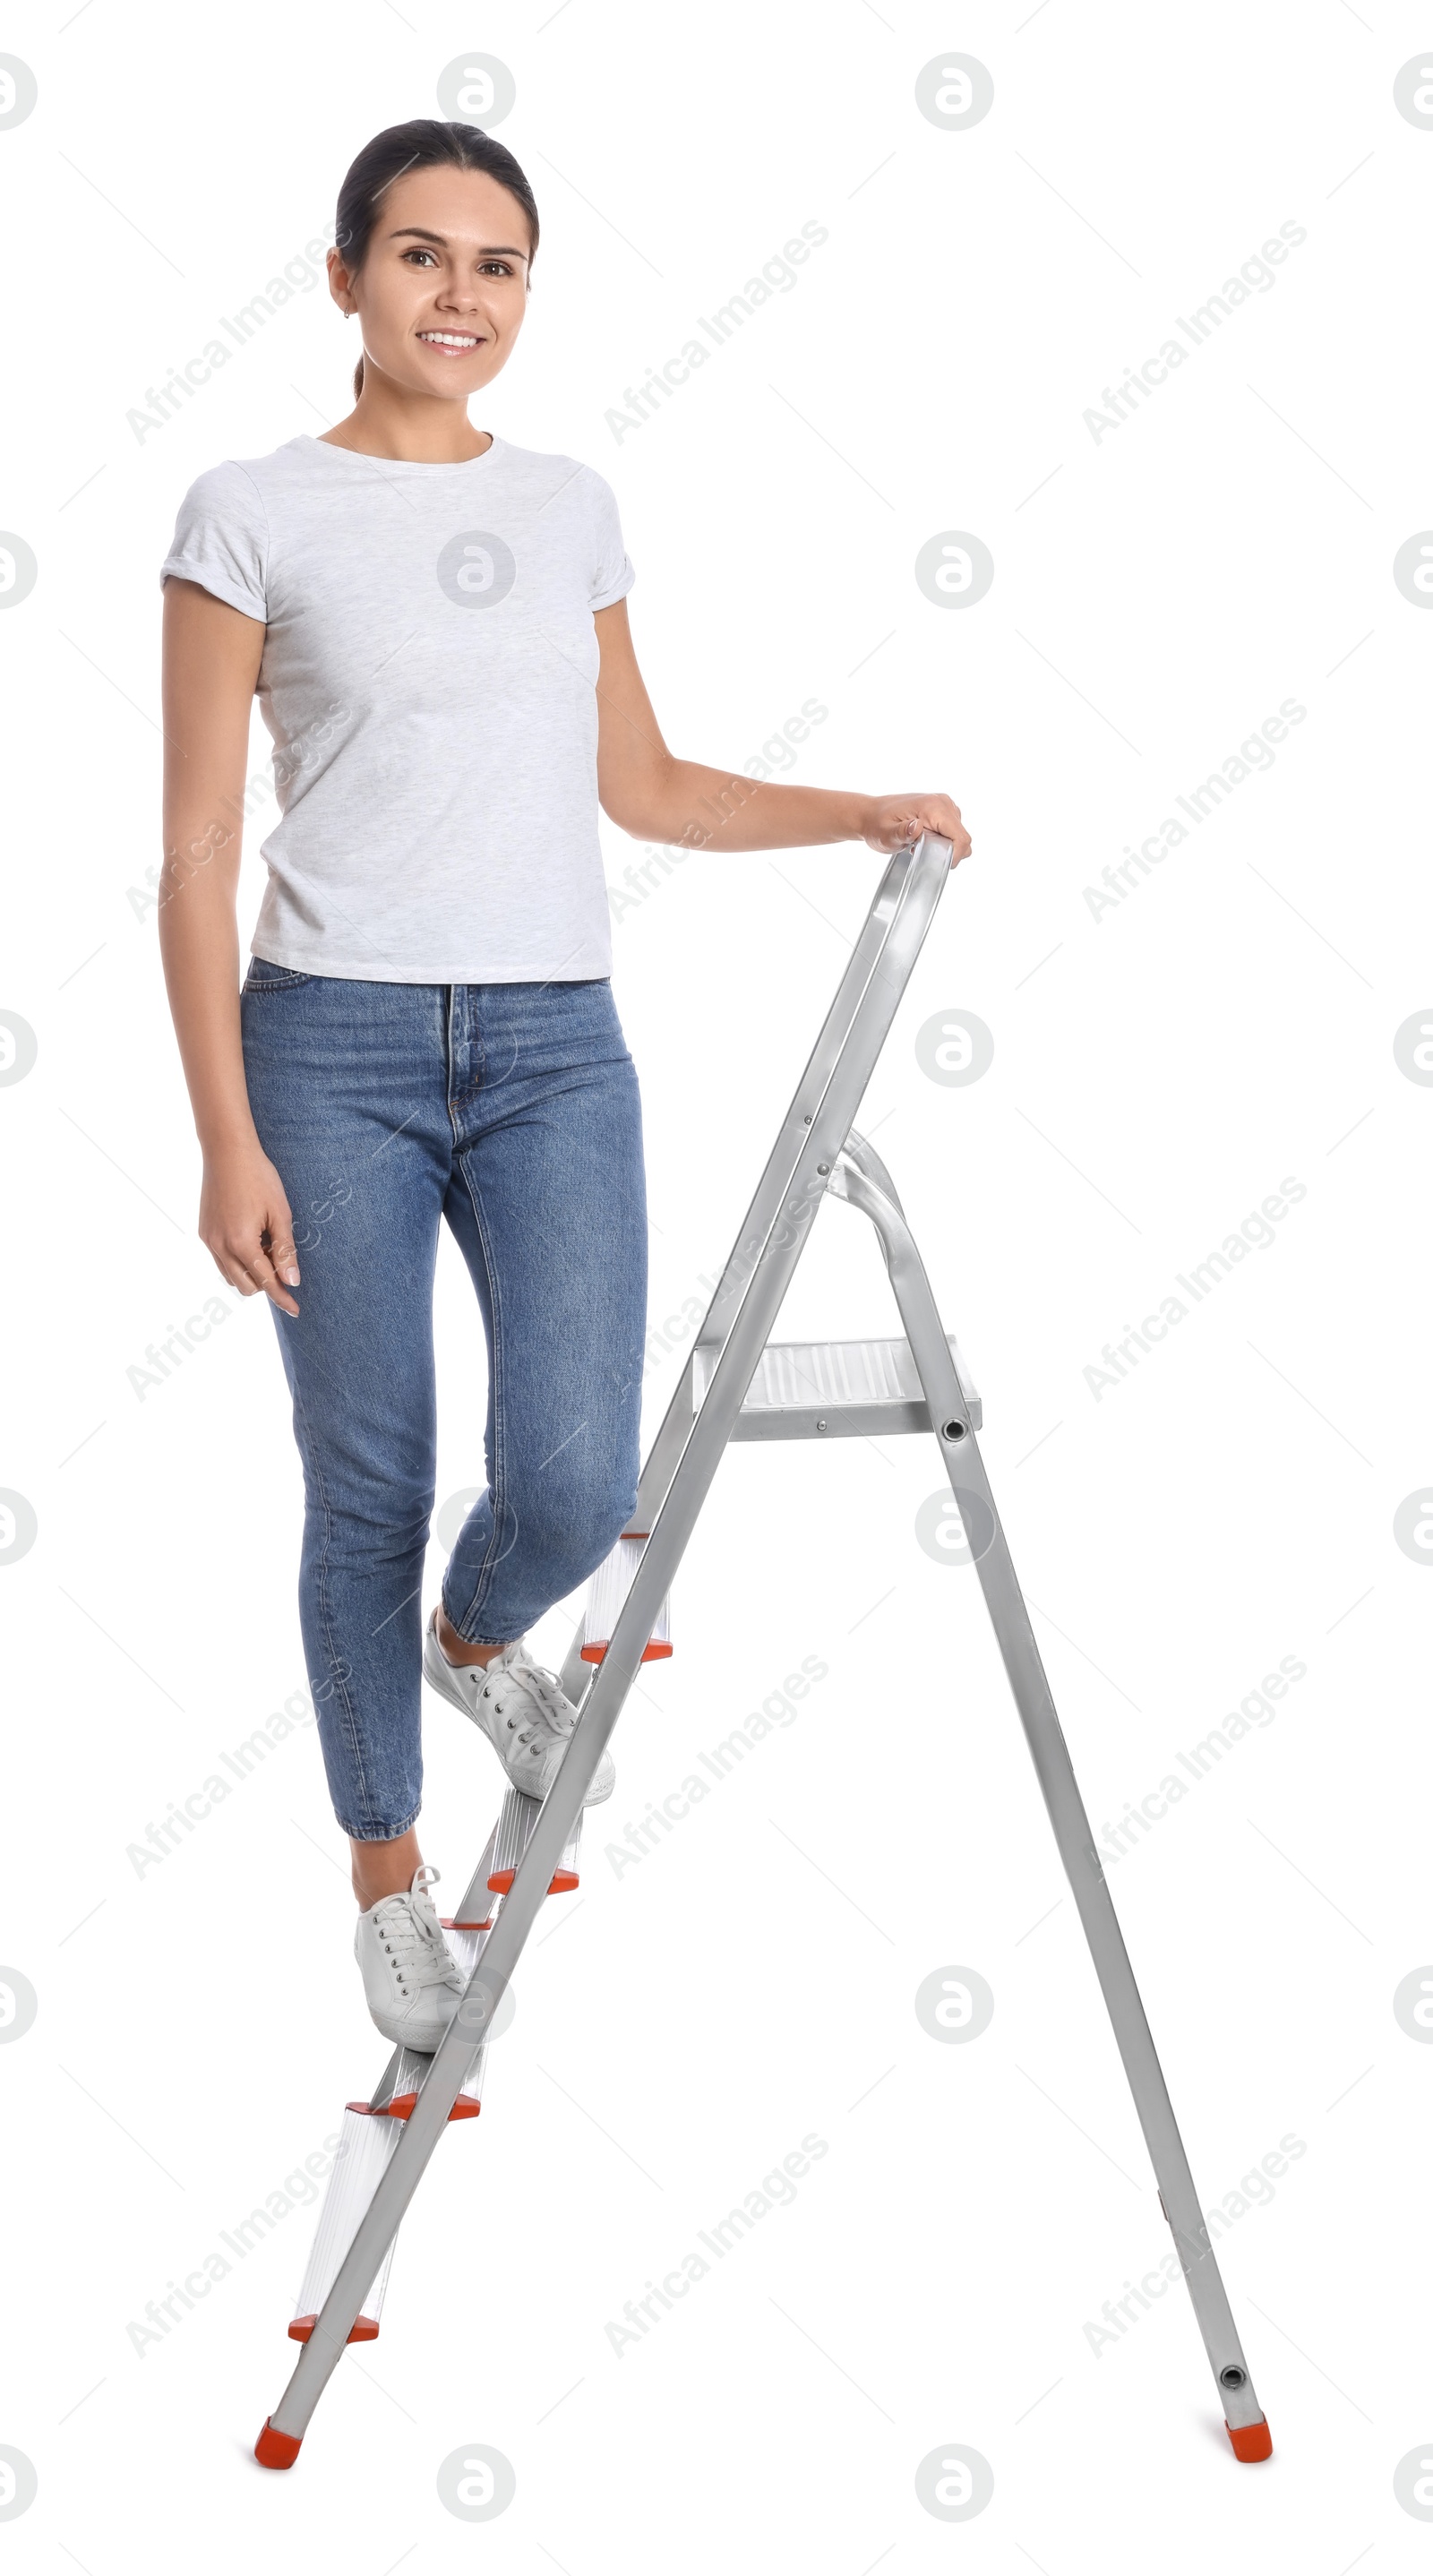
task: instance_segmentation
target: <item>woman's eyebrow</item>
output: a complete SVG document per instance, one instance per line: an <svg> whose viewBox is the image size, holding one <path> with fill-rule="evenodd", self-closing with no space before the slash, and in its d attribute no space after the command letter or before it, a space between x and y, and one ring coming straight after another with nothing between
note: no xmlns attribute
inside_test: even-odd
<svg viewBox="0 0 1433 2576"><path fill-rule="evenodd" d="M389 234L390 239L408 237L424 240L444 247L448 247L448 238L427 228L411 226L398 228ZM477 254L482 257L490 257L500 255L527 260L527 255L513 246L499 245L482 247Z"/></svg>

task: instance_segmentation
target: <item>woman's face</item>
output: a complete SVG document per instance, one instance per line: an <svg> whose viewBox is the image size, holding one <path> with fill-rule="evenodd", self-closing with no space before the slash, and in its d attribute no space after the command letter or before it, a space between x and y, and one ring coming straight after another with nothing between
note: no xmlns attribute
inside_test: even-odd
<svg viewBox="0 0 1433 2576"><path fill-rule="evenodd" d="M529 242L528 220L512 195L487 173L438 166L417 168L394 181L382 195L362 267L352 275L335 249L328 253L330 288L342 311L360 315L366 362L411 393L461 400L493 380L512 350L526 310Z"/></svg>

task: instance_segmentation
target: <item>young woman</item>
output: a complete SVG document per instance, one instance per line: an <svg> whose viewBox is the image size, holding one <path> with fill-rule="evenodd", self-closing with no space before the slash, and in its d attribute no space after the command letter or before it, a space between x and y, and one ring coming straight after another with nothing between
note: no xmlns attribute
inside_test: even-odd
<svg viewBox="0 0 1433 2576"><path fill-rule="evenodd" d="M354 410L331 430L202 474L185 497L163 570L166 771L160 935L168 992L204 1163L199 1233L231 1286L271 1301L307 1495L298 1605L329 1790L352 1852L357 1954L373 2019L390 2039L435 2048L461 1993L419 1850L421 1676L484 1731L519 1789L545 1796L577 1712L522 1638L605 1558L636 1505L647 1248L639 1086L612 996L609 919L596 809L638 840L740 851L860 839L884 854L926 829L970 849L957 807L943 794L878 797L749 779L672 756L661 735L634 656L624 599L634 580L611 487L590 466L473 429L466 405L508 363L526 312L540 228L530 185L512 154L475 127L417 120L378 134L344 179L328 266L333 301L362 328ZM419 1597L436 1483L431 1295L440 1220L452 1227L474 1281L490 1359L485 1488L460 1531L425 1627ZM251 700L256 693L272 740L280 819L262 847L270 871L241 992L235 903ZM587 1801L609 1797L615 1774L605 1754Z"/></svg>

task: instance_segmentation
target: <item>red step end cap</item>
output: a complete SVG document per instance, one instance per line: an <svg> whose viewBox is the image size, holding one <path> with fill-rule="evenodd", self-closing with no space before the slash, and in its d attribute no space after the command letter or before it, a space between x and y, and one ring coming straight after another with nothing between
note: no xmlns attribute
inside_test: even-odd
<svg viewBox="0 0 1433 2576"><path fill-rule="evenodd" d="M375 2116L387 2116L401 2120L408 2119L416 2105L418 2097L416 2091L396 2095L384 2107L383 2113ZM448 2115L449 2121L480 2116L482 2106L479 2099L460 2093Z"/></svg>
<svg viewBox="0 0 1433 2576"><path fill-rule="evenodd" d="M670 1657L674 1651L670 1641L649 1641L642 1651L641 1662ZM583 1644L579 1651L580 1659L593 1663L600 1663L605 1655L609 1640L601 1640Z"/></svg>
<svg viewBox="0 0 1433 2576"><path fill-rule="evenodd" d="M377 2339L380 2329L376 2320L360 2314L346 2339L348 2343L365 2342ZM302 2342L309 2341L316 2322L316 2314L311 2313L292 2319L287 2331L290 2338ZM282 2436L274 2436L275 2440L287 2438Z"/></svg>
<svg viewBox="0 0 1433 2576"><path fill-rule="evenodd" d="M550 1883L548 1894L569 1892L579 1885L578 1873L559 1867ZM487 1883L490 1891L505 1895L510 1892L515 1874L515 1870L503 1869L494 1873Z"/></svg>
<svg viewBox="0 0 1433 2576"><path fill-rule="evenodd" d="M1225 2425L1236 2457L1241 2463L1256 2463L1272 2456L1272 2438L1266 2418L1255 2423L1237 2428Z"/></svg>
<svg viewBox="0 0 1433 2576"><path fill-rule="evenodd" d="M298 2456L302 2437L291 2437L274 2430L267 2418L254 2447L254 2455L261 2465L271 2469L289 2469Z"/></svg>

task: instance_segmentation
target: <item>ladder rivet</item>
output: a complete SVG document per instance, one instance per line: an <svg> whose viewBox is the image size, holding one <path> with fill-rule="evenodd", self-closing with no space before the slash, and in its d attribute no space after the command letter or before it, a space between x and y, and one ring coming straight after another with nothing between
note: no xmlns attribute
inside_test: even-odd
<svg viewBox="0 0 1433 2576"><path fill-rule="evenodd" d="M831 1168L829 1164L824 1162L817 1165L817 1171L819 1175L828 1175Z"/></svg>
<svg viewBox="0 0 1433 2576"><path fill-rule="evenodd" d="M1220 2373L1220 2385L1231 2390L1238 2389L1244 2385L1246 2375L1243 2369L1234 2364L1223 2369Z"/></svg>
<svg viewBox="0 0 1433 2576"><path fill-rule="evenodd" d="M827 1424L826 1419L822 1418L817 1420L815 1428L818 1433L824 1433L827 1429Z"/></svg>
<svg viewBox="0 0 1433 2576"><path fill-rule="evenodd" d="M966 1426L959 1421L950 1420L943 1427L943 1437L954 1442L966 1436Z"/></svg>

